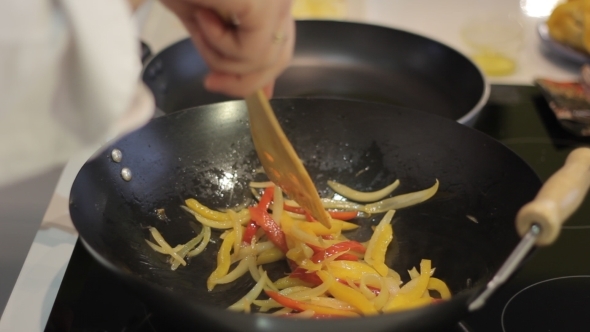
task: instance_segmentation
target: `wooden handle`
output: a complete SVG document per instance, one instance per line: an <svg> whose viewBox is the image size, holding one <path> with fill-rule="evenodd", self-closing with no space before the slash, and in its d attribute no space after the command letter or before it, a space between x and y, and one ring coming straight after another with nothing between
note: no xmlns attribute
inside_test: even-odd
<svg viewBox="0 0 590 332"><path fill-rule="evenodd" d="M533 224L538 224L541 228L541 232L537 238L536 245L548 245L554 242L559 234L562 225L581 204L590 186L590 148L578 148L570 153L565 162L564 166L551 176L544 184L534 200L522 207L517 215L516 222L517 231L522 236L527 233Z"/></svg>

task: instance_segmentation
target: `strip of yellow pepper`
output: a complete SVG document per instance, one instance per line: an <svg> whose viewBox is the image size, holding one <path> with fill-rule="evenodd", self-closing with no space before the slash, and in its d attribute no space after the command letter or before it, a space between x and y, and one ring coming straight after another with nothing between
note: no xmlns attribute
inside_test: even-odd
<svg viewBox="0 0 590 332"><path fill-rule="evenodd" d="M372 267L363 262L357 261L338 260L336 261L332 261L327 263L327 269L331 275L338 279L345 280L359 281L362 278L363 274L377 274L377 271Z"/></svg>
<svg viewBox="0 0 590 332"><path fill-rule="evenodd" d="M281 260L285 258L285 254L278 248L277 247L273 247L260 253L257 258L256 264L259 265L275 262Z"/></svg>
<svg viewBox="0 0 590 332"><path fill-rule="evenodd" d="M385 257L387 249L389 245L393 239L393 229L391 224L383 225L383 228L378 235L376 244L373 249L372 253L372 264L375 269L382 276L387 276L389 269L385 262Z"/></svg>
<svg viewBox="0 0 590 332"><path fill-rule="evenodd" d="M216 280L224 276L228 273L231 263L231 250L236 239L236 235L234 230L232 230L228 233L227 233L218 252L217 257L217 267L209 277L207 281L207 287L210 292L214 288Z"/></svg>
<svg viewBox="0 0 590 332"><path fill-rule="evenodd" d="M361 311L365 315L374 315L379 313L371 301L364 296L363 294L356 290L335 280L327 271L316 271L318 277L325 283L330 283L328 291L335 298L351 305Z"/></svg>
<svg viewBox="0 0 590 332"><path fill-rule="evenodd" d="M345 231L355 229L359 227L359 226L353 223L335 219L332 219L332 228L329 229L322 224L318 222L303 222L298 225L305 230L319 236L326 235L339 235L341 231Z"/></svg>
<svg viewBox="0 0 590 332"><path fill-rule="evenodd" d="M421 298L422 296L427 289L430 277L431 269L431 261L429 260L423 259L420 264L420 275L417 279L413 279L412 281L417 280L413 286L414 287L408 288L402 287L398 293L383 309L384 312L389 312L414 308L425 303L431 303Z"/></svg>
<svg viewBox="0 0 590 332"><path fill-rule="evenodd" d="M441 280L440 279L431 277L429 280L427 288L431 290L433 290L437 291L440 295L442 299L448 299L451 297L451 293L447 285Z"/></svg>
<svg viewBox="0 0 590 332"><path fill-rule="evenodd" d="M199 202L196 199L191 198L184 200L187 207L206 218L217 221L232 221L231 216L227 213L216 211L209 208ZM236 213L238 219L242 222L250 220L249 213L248 209L243 209Z"/></svg>
<svg viewBox="0 0 590 332"><path fill-rule="evenodd" d="M283 289L296 286L305 286L309 287L313 286L313 285L303 281L301 279L297 278L291 278L290 276L286 276L284 277L279 279L274 282L275 287L279 289Z"/></svg>

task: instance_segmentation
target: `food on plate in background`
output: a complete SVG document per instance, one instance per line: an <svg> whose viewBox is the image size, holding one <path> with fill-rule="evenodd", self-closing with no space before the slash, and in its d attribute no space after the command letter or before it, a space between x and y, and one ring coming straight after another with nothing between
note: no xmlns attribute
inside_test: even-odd
<svg viewBox="0 0 590 332"><path fill-rule="evenodd" d="M411 309L448 299L452 296L445 282L433 276L435 270L428 258L415 263L420 265L407 271L410 281L403 283L400 274L385 264L386 254L394 236L392 220L396 210L426 201L438 191L438 180L429 188L387 198L401 182L397 180L382 189L369 193L361 192L333 181L327 182L334 192L347 200L324 199L323 204L333 219L329 229L314 219L295 203L283 195L282 191L271 182L252 182L251 190L258 203L238 211L228 210L224 212L212 210L192 198L186 200L183 209L193 215L201 228L199 234L187 243L172 247L154 227L149 228L152 239L157 243L145 240L153 250L168 256L172 270L188 264L187 260L202 253L206 248L212 232L223 232L218 236L223 240L217 254L217 265L208 278L206 286L210 292L216 285L231 283L248 273L256 283L246 295L227 309L244 312L266 312L275 315L304 318L356 317ZM360 226L354 220L381 213L369 239L365 243L350 239L350 232ZM272 281L262 266L266 264L287 260L292 273Z"/></svg>
<svg viewBox="0 0 590 332"><path fill-rule="evenodd" d="M577 136L584 137L590 137L590 65L586 64L582 68L579 80L573 81L557 81L552 79L542 78L535 79L535 85L539 87L556 118L564 129Z"/></svg>
<svg viewBox="0 0 590 332"><path fill-rule="evenodd" d="M590 0L571 0L556 7L548 18L547 24L550 36L555 40L565 45L586 53L590 53Z"/></svg>
<svg viewBox="0 0 590 332"><path fill-rule="evenodd" d="M523 42L523 29L522 24L518 18L512 15L504 13L488 12L469 18L463 25L461 31L463 40L470 48L470 57L480 68L486 75L493 76L503 76L513 74L517 69L517 65Z"/></svg>
<svg viewBox="0 0 590 332"><path fill-rule="evenodd" d="M348 0L294 0L292 7L292 14L296 19L305 18L322 18L341 19L347 17L348 9Z"/></svg>

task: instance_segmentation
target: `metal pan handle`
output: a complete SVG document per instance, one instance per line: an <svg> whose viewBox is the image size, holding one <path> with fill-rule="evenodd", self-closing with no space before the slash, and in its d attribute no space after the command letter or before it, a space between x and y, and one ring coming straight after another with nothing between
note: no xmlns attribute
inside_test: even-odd
<svg viewBox="0 0 590 332"><path fill-rule="evenodd" d="M590 148L579 148L572 151L566 159L565 164L546 181L535 198L521 208L516 218L516 228L522 239L486 287L469 305L469 310L473 311L481 308L493 293L510 278L534 245L540 246L552 244L559 235L562 225L581 204L590 186Z"/></svg>

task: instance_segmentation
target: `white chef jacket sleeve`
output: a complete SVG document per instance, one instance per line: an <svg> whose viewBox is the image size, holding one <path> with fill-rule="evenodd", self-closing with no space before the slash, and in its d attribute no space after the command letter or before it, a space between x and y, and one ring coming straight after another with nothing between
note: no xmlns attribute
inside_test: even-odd
<svg viewBox="0 0 590 332"><path fill-rule="evenodd" d="M0 0L0 187L39 173L63 163L75 152L139 127L150 119L154 109L152 96L140 82L141 67L138 42L128 3L124 0Z"/></svg>

